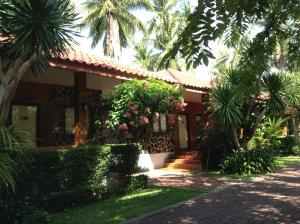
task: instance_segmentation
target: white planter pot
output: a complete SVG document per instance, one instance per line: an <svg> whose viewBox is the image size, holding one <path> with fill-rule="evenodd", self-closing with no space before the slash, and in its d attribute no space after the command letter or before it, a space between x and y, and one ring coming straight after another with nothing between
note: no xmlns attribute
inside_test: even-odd
<svg viewBox="0 0 300 224"><path fill-rule="evenodd" d="M138 167L143 170L152 170L157 169L165 167L164 166L165 161L173 155L174 155L174 152L155 153L149 154L146 150L142 150L139 156L138 163Z"/></svg>

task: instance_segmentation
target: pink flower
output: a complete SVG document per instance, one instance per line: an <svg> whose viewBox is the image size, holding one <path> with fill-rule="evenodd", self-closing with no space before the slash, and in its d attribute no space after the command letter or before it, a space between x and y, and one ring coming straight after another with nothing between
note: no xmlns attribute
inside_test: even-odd
<svg viewBox="0 0 300 224"><path fill-rule="evenodd" d="M185 107L187 106L187 103L186 103L182 101L183 102L177 102L175 105L176 112L177 111L181 112L185 111Z"/></svg>
<svg viewBox="0 0 300 224"><path fill-rule="evenodd" d="M120 125L119 128L120 130L127 131L128 129L128 127L126 123L124 123Z"/></svg>
<svg viewBox="0 0 300 224"><path fill-rule="evenodd" d="M149 119L145 116L140 116L140 123L141 125L145 125L149 124Z"/></svg>

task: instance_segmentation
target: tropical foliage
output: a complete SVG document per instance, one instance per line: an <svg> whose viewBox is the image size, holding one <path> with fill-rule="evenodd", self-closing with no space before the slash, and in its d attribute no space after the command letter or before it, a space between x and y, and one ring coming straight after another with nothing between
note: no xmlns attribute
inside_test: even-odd
<svg viewBox="0 0 300 224"><path fill-rule="evenodd" d="M300 18L299 13L300 1L275 0L265 1L258 0L248 1L225 0L221 1L217 0L205 0L198 1L198 5L189 18L188 24L177 40L174 44L172 50L164 57L163 64L168 65L170 58L174 58L178 53L183 55L186 59L187 65L195 67L203 63L207 65L210 58L215 58L208 43L224 36L233 43L237 40L240 35L248 31L249 27L253 24L259 24L262 29L257 33L251 42L249 49L243 57L248 60L257 58L258 61L264 62L265 56L270 56L277 46L277 40L285 40L287 55L286 61L289 68L299 68L299 48L300 34L299 29Z"/></svg>
<svg viewBox="0 0 300 224"><path fill-rule="evenodd" d="M183 89L177 85L175 89L173 85L157 80L149 79L147 80L133 80L125 82L116 87L112 94L112 106L109 116L109 121L108 125L114 132L120 132L121 136L129 141L135 141L143 139L150 134L154 119L157 114L166 114L175 110L180 111L184 110L185 104L182 97Z"/></svg>
<svg viewBox="0 0 300 224"><path fill-rule="evenodd" d="M142 9L151 10L151 3L147 0L87 0L84 4L85 9L88 14L83 20L81 24L81 28L89 28L89 36L93 39L92 47L95 47L99 42L103 43L104 54L115 58L119 58L121 53L121 49L128 46L137 30L146 33L146 29L144 25L133 13L135 10Z"/></svg>
<svg viewBox="0 0 300 224"><path fill-rule="evenodd" d="M261 123L261 124L257 130L255 135L253 139L256 143L256 147L261 147L271 149L276 149L276 146L280 145L280 137L282 133L283 128L287 121L287 118L267 118L265 122Z"/></svg>
<svg viewBox="0 0 300 224"><path fill-rule="evenodd" d="M271 151L266 149L262 149L258 148L259 149L255 149L244 152L239 151L235 151L225 159L222 165L222 171L225 173L234 173L242 175L245 174L245 175L258 174L262 174L273 171L276 168L275 157L274 153Z"/></svg>
<svg viewBox="0 0 300 224"><path fill-rule="evenodd" d="M15 183L14 178L17 172L17 168L22 168L17 166L19 165L10 157L14 154L15 156L22 153L32 145L26 133L21 132L17 130L12 126L8 128L4 127L0 127L0 193L4 189L12 188L14 191L15 187Z"/></svg>
<svg viewBox="0 0 300 224"><path fill-rule="evenodd" d="M148 30L148 35L139 43L135 49L135 55L136 61L140 63L144 68L151 70L158 70L159 61L161 60L164 55L172 46L178 36L178 34L182 32L183 28L187 23L187 19L191 11L191 7L187 1L180 2L173 0L153 0L153 15L152 19L148 22L147 26ZM173 68L178 70L182 70L186 67L184 62L179 55L172 59L168 67Z"/></svg>
<svg viewBox="0 0 300 224"><path fill-rule="evenodd" d="M223 82L211 92L211 103L213 112L213 116L218 124L225 128L231 129L233 140L237 149L247 149L248 143L254 136L260 124L267 115L278 115L283 114L286 108L286 103L284 95L287 85L286 79L282 74L272 73L273 74L264 73L258 76L251 70L251 71L241 68L230 68L226 70ZM239 132L243 129L242 133Z"/></svg>
<svg viewBox="0 0 300 224"><path fill-rule="evenodd" d="M35 74L45 70L48 66L47 59L50 54L58 54L65 51L68 46L72 43L72 35L76 33L74 23L77 17L74 6L70 2L70 0L43 0L35 1L31 0L17 1L12 1L6 0L1 2L0 7L0 35L1 39L0 44L0 126L4 126L7 119L11 102L14 96L19 83L27 70L31 69Z"/></svg>

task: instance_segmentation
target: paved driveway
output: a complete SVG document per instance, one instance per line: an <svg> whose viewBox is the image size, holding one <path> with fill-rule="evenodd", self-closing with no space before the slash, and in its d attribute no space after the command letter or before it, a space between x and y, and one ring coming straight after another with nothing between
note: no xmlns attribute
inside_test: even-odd
<svg viewBox="0 0 300 224"><path fill-rule="evenodd" d="M282 170L276 173L260 178L256 178L251 181L229 185L220 191L190 200L173 207L162 210L140 219L132 220L130 224L138 223L145 224L222 224L226 223L231 224L253 223L270 224L300 224L300 165L296 165Z"/></svg>

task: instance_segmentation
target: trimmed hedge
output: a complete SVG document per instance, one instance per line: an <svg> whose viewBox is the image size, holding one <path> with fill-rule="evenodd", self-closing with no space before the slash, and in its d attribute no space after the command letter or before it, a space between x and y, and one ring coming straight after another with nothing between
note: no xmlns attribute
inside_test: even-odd
<svg viewBox="0 0 300 224"><path fill-rule="evenodd" d="M26 207L44 209L48 211L60 211L92 201L109 197L113 194L126 192L131 183L130 177L136 166L139 150L138 145L115 145L103 146L91 145L86 147L75 148L49 149L45 150L41 149L34 149L28 152L26 157L19 158L23 165L23 168L16 179L17 184L16 193L4 194L2 204L0 201L0 219L5 223L13 223L20 216L19 211ZM111 172L119 173L120 185L115 191L110 190L107 181L107 175Z"/></svg>
<svg viewBox="0 0 300 224"><path fill-rule="evenodd" d="M131 175L136 169L140 146L139 144L132 144L130 148L125 144L111 144L113 145L109 145L110 149L111 157L110 171L118 173L122 176L131 176Z"/></svg>

